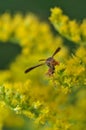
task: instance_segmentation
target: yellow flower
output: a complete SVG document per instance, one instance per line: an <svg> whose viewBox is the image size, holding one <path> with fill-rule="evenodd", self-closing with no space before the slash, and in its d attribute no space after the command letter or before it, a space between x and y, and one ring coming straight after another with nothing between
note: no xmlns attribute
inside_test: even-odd
<svg viewBox="0 0 86 130"><path fill-rule="evenodd" d="M66 24L64 24L60 27L59 31L60 33L65 34L67 35L69 31L68 29L68 25Z"/></svg>
<svg viewBox="0 0 86 130"><path fill-rule="evenodd" d="M51 9L51 11L53 14L60 15L62 14L62 10L59 8L55 7Z"/></svg>
<svg viewBox="0 0 86 130"><path fill-rule="evenodd" d="M80 27L81 34L83 38L83 41L86 41L86 19L84 19Z"/></svg>
<svg viewBox="0 0 86 130"><path fill-rule="evenodd" d="M70 88L66 86L64 87L65 86L61 86L62 89L61 90L62 93L67 94L71 92ZM70 85L70 84L69 83L69 85Z"/></svg>
<svg viewBox="0 0 86 130"><path fill-rule="evenodd" d="M61 22L65 25L66 23L67 25L69 21L69 17L65 15L64 14L61 20Z"/></svg>
<svg viewBox="0 0 86 130"><path fill-rule="evenodd" d="M18 114L21 114L21 108L18 104L13 110Z"/></svg>
<svg viewBox="0 0 86 130"><path fill-rule="evenodd" d="M27 111L23 110L25 111L21 112L29 118L34 119L35 117L34 113L30 113L32 112L25 110Z"/></svg>
<svg viewBox="0 0 86 130"><path fill-rule="evenodd" d="M46 107L41 111L43 114L48 114L49 113L49 109L50 108Z"/></svg>
<svg viewBox="0 0 86 130"><path fill-rule="evenodd" d="M56 7L52 9L51 10L51 14L50 18L49 18L52 23L57 31L62 35L67 38L67 39L75 42L76 43L85 43L86 39L86 32L85 28L86 24L86 20L83 20L83 24L82 22L81 25L77 22L74 20L70 20L68 16L64 15L61 9L57 7Z"/></svg>
<svg viewBox="0 0 86 130"><path fill-rule="evenodd" d="M39 101L35 101L37 102L33 102L33 106L36 110L38 108L43 104Z"/></svg>
<svg viewBox="0 0 86 130"><path fill-rule="evenodd" d="M82 58L86 57L86 48L82 46L81 46L77 49L76 54L77 56L81 58Z"/></svg>
<svg viewBox="0 0 86 130"><path fill-rule="evenodd" d="M44 125L46 120L45 116L44 115L40 115L37 119L36 117L35 124L38 125L36 124L40 124Z"/></svg>
<svg viewBox="0 0 86 130"><path fill-rule="evenodd" d="M75 22L77 21L69 21L69 26L68 24L69 28L69 34L71 38L74 42L80 42L81 38L80 37L80 30L79 25Z"/></svg>

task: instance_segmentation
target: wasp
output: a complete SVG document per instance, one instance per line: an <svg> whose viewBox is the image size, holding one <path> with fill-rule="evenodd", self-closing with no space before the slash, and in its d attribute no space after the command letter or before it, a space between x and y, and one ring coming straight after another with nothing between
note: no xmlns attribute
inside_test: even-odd
<svg viewBox="0 0 86 130"><path fill-rule="evenodd" d="M60 64L59 63L59 62L54 59L54 56L59 52L61 48L59 46L55 51L52 56L46 59L40 59L39 61L43 62L42 63L35 66L33 66L29 68L28 67L25 71L25 73L27 73L34 69L38 67L46 64L49 68L47 73L46 74L50 76L52 76L55 72L55 66Z"/></svg>

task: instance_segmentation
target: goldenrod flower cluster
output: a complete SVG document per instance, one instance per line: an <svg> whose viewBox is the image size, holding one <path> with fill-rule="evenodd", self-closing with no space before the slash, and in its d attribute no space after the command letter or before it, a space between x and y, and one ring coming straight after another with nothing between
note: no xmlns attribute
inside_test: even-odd
<svg viewBox="0 0 86 130"><path fill-rule="evenodd" d="M62 35L68 39L76 43L81 43L86 45L86 19L83 20L82 23L79 23L75 20L70 20L68 16L64 15L62 10L60 8L56 7L51 9L51 14L50 18L49 18L52 23L57 31Z"/></svg>
<svg viewBox="0 0 86 130"><path fill-rule="evenodd" d="M12 17L7 12L0 17L0 40L4 42L11 41L13 44L18 43L21 47L21 52L16 58L10 65L8 70L0 71L0 109L0 115L4 110L4 116L0 116L0 125L1 129L5 124L4 123L7 118L10 120L10 112L13 112L19 115L25 116L34 121L34 125L38 126L37 129L48 130L80 130L85 128L85 122L86 118L85 114L86 110L86 93L85 95L86 89L86 54L85 50L86 48L82 46L78 47L78 48L74 54L70 55L68 48L64 45L61 37L57 37L53 35L50 28L48 24L44 22L40 22L37 17L32 14L27 14L25 17L20 14L16 14ZM52 55L53 51L60 46L61 50L55 57L56 60L59 61L60 65L56 67L55 74L51 77L47 77L45 74L48 68L47 66L42 66L25 75L24 72L26 68L40 63L37 60L46 58ZM74 35L79 33L79 29L77 23L75 30L71 29L71 35L70 39L76 42L81 42L80 37ZM62 16L62 11L56 9L55 13L59 15L60 20ZM68 30L65 28L61 34L68 37ZM64 21L59 21L59 26L62 22L66 22L68 18L65 17L63 20ZM82 28L83 40L81 41L85 41L85 33ZM23 120L20 120L20 117L19 118L20 122L23 122ZM56 24L57 26L57 20L55 20ZM17 120L15 116L12 117ZM76 37L78 38L74 38L73 35ZM2 108L3 105L3 110ZM16 124L19 125L21 124Z"/></svg>

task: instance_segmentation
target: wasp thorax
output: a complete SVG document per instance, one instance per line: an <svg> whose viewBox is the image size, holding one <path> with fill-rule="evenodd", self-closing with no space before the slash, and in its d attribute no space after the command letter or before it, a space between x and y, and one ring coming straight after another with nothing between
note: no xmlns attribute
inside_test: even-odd
<svg viewBox="0 0 86 130"><path fill-rule="evenodd" d="M51 57L49 57L46 61L46 63L49 67L54 66L58 63Z"/></svg>

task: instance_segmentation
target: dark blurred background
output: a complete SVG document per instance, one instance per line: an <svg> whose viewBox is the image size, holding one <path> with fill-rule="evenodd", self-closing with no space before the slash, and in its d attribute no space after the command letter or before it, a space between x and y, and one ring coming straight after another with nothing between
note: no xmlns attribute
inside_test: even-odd
<svg viewBox="0 0 86 130"><path fill-rule="evenodd" d="M27 14L25 13L31 12L37 15L41 20L49 22L48 19L48 18L50 14L50 8L57 6L63 9L64 13L68 15L71 19L75 19L79 21L80 21L84 18L86 17L86 0L0 0L0 15L6 12L9 12L10 14L14 14L18 12L22 12L22 14ZM4 69L8 68L9 64L15 59L16 55L17 55L21 52L21 48L17 45L11 44L12 43L4 44L0 41L0 69Z"/></svg>
<svg viewBox="0 0 86 130"><path fill-rule="evenodd" d="M32 12L36 14L42 19L47 20L50 13L50 8L53 7L57 6L61 7L64 11L64 13L68 14L71 18L75 18L79 20L84 19L82 18L86 17L86 0L40 0L42 1L38 0L11 0L3 1L5 0L0 0L0 14L5 12L8 11L12 14L16 13L17 12L22 12L24 14L28 12Z"/></svg>

